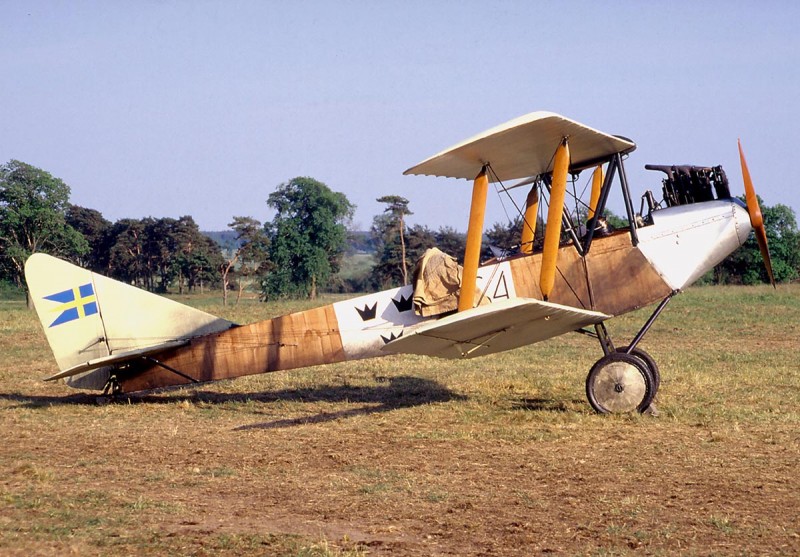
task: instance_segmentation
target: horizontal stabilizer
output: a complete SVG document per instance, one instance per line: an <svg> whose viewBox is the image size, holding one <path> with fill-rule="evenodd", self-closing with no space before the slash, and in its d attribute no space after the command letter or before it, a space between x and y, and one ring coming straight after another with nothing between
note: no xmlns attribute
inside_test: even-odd
<svg viewBox="0 0 800 557"><path fill-rule="evenodd" d="M455 359L488 355L541 341L603 321L611 317L603 313L526 298L515 298L496 302L451 315L433 322L427 322L410 331L407 328L404 335L386 345L382 350L398 353L409 353Z"/></svg>
<svg viewBox="0 0 800 557"><path fill-rule="evenodd" d="M133 350L94 359L76 365L45 378L44 381L52 381L77 375L97 368L125 363L135 359L160 353L170 349L177 348L189 344L190 340L176 340L155 345L150 347Z"/></svg>

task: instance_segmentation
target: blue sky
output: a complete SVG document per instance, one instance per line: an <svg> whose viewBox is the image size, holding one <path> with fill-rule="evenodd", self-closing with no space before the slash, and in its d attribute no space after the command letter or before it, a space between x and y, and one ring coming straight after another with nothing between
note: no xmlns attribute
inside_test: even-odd
<svg viewBox="0 0 800 557"><path fill-rule="evenodd" d="M204 230L222 230L235 214L270 220L266 199L276 186L296 176L311 176L346 194L358 206L353 225L366 229L383 207L374 199L391 193L409 198L413 223L466 229L470 184L460 180L402 176L406 168L480 131L534 110L551 110L607 132L631 137L639 146L626 163L633 196L660 187L660 176L642 169L646 163L724 165L736 195L742 191L736 142L741 137L757 190L768 205L784 203L800 211L796 140L800 122L800 47L797 30L800 2L577 2L492 1L326 2L12 2L0 0L0 164L15 158L47 170L71 186L73 203L100 210L107 219L192 215ZM507 219L496 195L490 195L486 225Z"/></svg>

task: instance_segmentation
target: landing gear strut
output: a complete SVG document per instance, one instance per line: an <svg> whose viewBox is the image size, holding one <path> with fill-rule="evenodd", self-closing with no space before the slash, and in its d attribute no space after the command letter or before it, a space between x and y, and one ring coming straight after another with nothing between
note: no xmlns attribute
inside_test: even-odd
<svg viewBox="0 0 800 557"><path fill-rule="evenodd" d="M637 346L666 305L677 292L673 292L662 301L628 346L615 348L603 322L596 325L594 334L586 332L599 340L605 354L593 365L586 379L586 395L591 406L599 413L623 413L637 411L641 413L654 409L651 405L660 386L661 379L657 364L649 354Z"/></svg>
<svg viewBox="0 0 800 557"><path fill-rule="evenodd" d="M122 393L122 388L117 377L116 373L112 373L109 377L103 389L102 394L104 396L109 396L114 397Z"/></svg>

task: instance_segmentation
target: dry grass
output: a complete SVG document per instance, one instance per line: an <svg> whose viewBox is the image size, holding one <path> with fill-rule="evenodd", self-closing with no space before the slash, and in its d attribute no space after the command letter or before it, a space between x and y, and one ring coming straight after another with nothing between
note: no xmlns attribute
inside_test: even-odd
<svg viewBox="0 0 800 557"><path fill-rule="evenodd" d="M800 447L800 286L779 288L695 288L673 300L642 344L661 366L660 417L594 415L584 399L583 380L600 349L589 339L575 334L493 357L460 363L416 357L393 357L259 376L146 395L131 395L111 404L97 404L96 397L39 380L55 368L38 323L19 301L0 303L0 427L0 554L243 555L327 556L374 555L526 555L537 553L612 555L646 554L795 554L800 552L800 480L796 474ZM242 323L306 307L245 301L238 307L222 308L216 296L181 300ZM610 330L619 343L630 339L647 316L647 310L610 321Z"/></svg>

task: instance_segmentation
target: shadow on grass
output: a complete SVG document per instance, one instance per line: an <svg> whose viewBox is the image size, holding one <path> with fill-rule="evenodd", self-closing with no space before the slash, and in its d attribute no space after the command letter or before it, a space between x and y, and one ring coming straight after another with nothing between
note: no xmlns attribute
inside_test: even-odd
<svg viewBox="0 0 800 557"><path fill-rule="evenodd" d="M321 423L435 403L440 403L456 400L465 400L467 397L455 393L435 381L411 376L398 376L400 377L377 378L378 386L353 386L345 385L286 390L269 393L264 393L270 400L288 402L320 402L358 404L366 405L332 412L320 412L313 415L296 418L281 419L236 427L236 431L256 429L277 429L315 423ZM262 400L251 396L248 400Z"/></svg>
<svg viewBox="0 0 800 557"><path fill-rule="evenodd" d="M575 412L575 405L582 405L586 403L582 400L559 400L540 398L523 398L512 402L512 409L518 410L556 412Z"/></svg>
<svg viewBox="0 0 800 557"><path fill-rule="evenodd" d="M112 398L82 393L65 396L42 396L0 393L0 400L16 401L20 407L43 408L50 406L79 405L95 405L107 403L127 404L171 404L184 401L214 404L260 402L299 402L314 403L319 402L361 404L365 406L332 412L324 412L300 418L284 419L238 427L236 430L281 428L313 423L319 423L434 403L467 399L464 395L457 394L435 381L412 376L376 377L377 386L329 385L253 393L222 393L183 387L155 392L122 394Z"/></svg>

